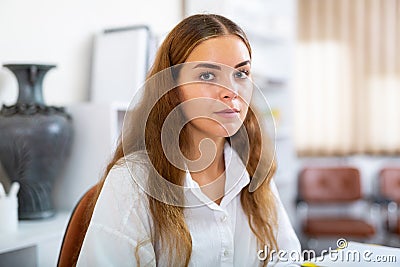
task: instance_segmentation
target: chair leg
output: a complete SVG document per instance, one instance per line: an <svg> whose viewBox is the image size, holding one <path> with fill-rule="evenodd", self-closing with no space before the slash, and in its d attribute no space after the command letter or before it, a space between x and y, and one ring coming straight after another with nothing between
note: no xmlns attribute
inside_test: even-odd
<svg viewBox="0 0 400 267"><path fill-rule="evenodd" d="M307 243L307 248L313 250L317 250L318 246L318 240L315 238L308 238Z"/></svg>
<svg viewBox="0 0 400 267"><path fill-rule="evenodd" d="M400 236L396 234L392 233L390 235L390 233L386 236L388 236L388 246L400 248Z"/></svg>

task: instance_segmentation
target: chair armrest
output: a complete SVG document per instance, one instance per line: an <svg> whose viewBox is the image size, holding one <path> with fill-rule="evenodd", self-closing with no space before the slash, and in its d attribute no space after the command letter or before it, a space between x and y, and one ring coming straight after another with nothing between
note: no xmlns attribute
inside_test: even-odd
<svg viewBox="0 0 400 267"><path fill-rule="evenodd" d="M306 205L306 202L302 197L298 195L299 196L296 196L295 202L296 206L300 206L298 205L305 203Z"/></svg>
<svg viewBox="0 0 400 267"><path fill-rule="evenodd" d="M397 203L393 200L387 197L380 195L371 195L369 196L368 197L371 204L371 205L378 206L381 214L382 215L387 218L387 227L391 230L395 229L397 227L398 215L399 208ZM383 223L385 222L380 222Z"/></svg>
<svg viewBox="0 0 400 267"><path fill-rule="evenodd" d="M381 205L386 206L390 203L392 202L392 200L383 196L377 195L369 195L371 196L366 196L368 197L364 198L372 204L377 204Z"/></svg>

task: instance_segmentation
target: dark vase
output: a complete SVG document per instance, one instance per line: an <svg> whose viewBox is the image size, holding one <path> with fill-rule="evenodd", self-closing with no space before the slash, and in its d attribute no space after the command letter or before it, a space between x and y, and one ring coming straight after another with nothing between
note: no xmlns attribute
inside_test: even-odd
<svg viewBox="0 0 400 267"><path fill-rule="evenodd" d="M0 114L0 161L7 175L11 182L16 181L20 183L20 190L18 194L18 211L19 219L38 219L50 217L55 214L52 198L52 190L55 179L59 176L68 157L70 151L73 133L71 116L67 114L63 108L45 105L42 94L42 85L45 74L56 65L22 64L6 64L5 67L12 71L18 80L19 92L17 102L10 106L3 105Z"/></svg>

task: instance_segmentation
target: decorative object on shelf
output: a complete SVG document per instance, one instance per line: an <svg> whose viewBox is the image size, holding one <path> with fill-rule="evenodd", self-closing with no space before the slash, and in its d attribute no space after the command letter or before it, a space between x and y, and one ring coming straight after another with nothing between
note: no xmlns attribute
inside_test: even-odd
<svg viewBox="0 0 400 267"><path fill-rule="evenodd" d="M52 201L52 190L54 181L60 173L69 155L73 135L72 120L62 107L47 106L44 102L42 94L42 85L45 74L56 65L26 64L6 64L5 67L12 71L18 80L19 92L17 102L10 106L3 105L0 111L0 161L9 180L19 182L20 188L18 195L18 211L19 219L38 219L50 217L55 213Z"/></svg>
<svg viewBox="0 0 400 267"><path fill-rule="evenodd" d="M0 233L16 232L18 228L18 205L17 194L19 190L19 182L13 182L10 189L8 194L6 194L5 190L2 183L0 181Z"/></svg>

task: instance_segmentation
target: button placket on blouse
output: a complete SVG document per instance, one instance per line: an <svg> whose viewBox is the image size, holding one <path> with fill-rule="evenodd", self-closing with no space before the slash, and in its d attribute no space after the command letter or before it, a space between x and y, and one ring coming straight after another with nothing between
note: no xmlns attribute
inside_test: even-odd
<svg viewBox="0 0 400 267"><path fill-rule="evenodd" d="M226 211L222 210L217 210L213 213L216 218L217 223L219 231L221 234L221 266L224 266L226 263L229 267L233 264L234 242L233 232L231 228L231 225L229 221L229 217Z"/></svg>

